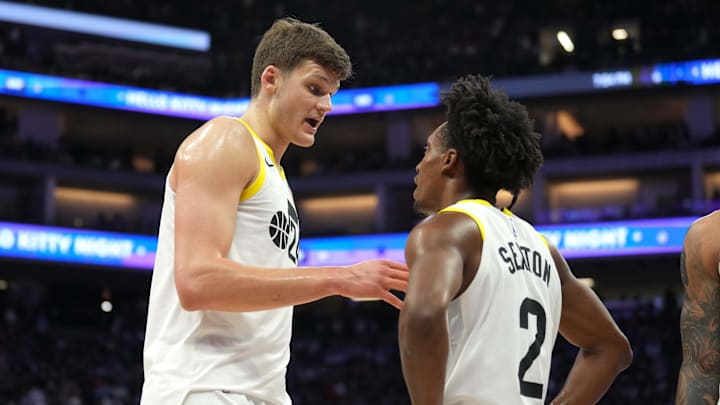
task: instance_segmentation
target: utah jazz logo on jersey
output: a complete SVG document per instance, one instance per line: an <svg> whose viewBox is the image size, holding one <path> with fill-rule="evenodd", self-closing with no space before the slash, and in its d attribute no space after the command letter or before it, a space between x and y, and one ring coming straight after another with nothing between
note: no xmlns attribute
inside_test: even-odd
<svg viewBox="0 0 720 405"><path fill-rule="evenodd" d="M282 211L277 211L271 219L269 226L269 235L274 244L280 249L288 251L288 256L296 265L298 261L299 237L299 220L297 212L291 201L288 199L288 205L287 214Z"/></svg>

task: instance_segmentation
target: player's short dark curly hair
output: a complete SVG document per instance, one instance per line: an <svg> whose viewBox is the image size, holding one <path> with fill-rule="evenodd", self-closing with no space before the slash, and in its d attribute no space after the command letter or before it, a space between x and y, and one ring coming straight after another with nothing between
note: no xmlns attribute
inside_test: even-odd
<svg viewBox="0 0 720 405"><path fill-rule="evenodd" d="M539 144L540 134L534 131L533 124L524 106L509 99L504 92L492 89L488 78L474 75L459 78L443 96L443 102L447 107L447 123L441 132L446 147L455 148L465 166L465 176L470 187L477 193L506 189L516 195L523 189L532 185L534 177L543 162L543 156Z"/></svg>

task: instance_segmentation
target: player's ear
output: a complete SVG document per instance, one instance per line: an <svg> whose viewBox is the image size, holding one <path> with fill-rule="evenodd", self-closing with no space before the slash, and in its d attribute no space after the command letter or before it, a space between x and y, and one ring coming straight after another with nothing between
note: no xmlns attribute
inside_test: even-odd
<svg viewBox="0 0 720 405"><path fill-rule="evenodd" d="M273 93L275 92L278 86L281 79L281 72L279 68L273 65L266 66L261 75L261 82L262 88L266 89Z"/></svg>
<svg viewBox="0 0 720 405"><path fill-rule="evenodd" d="M453 172L457 171L457 169L460 163L459 154L455 148L448 148L443 154L443 171L446 172L452 171Z"/></svg>

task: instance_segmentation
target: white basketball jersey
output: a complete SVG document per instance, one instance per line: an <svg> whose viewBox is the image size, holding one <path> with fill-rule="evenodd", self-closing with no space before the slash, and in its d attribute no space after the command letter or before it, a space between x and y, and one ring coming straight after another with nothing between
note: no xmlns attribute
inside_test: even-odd
<svg viewBox="0 0 720 405"><path fill-rule="evenodd" d="M531 225L506 210L501 211L484 200L463 200L441 211L461 212L470 216L479 226L483 241L480 265L474 278L465 291L449 305L448 313L449 345L444 405L542 405L545 400L551 364L551 355L557 335L561 313L561 287L556 268L545 240Z"/></svg>
<svg viewBox="0 0 720 405"><path fill-rule="evenodd" d="M174 227L175 195L168 182L166 184L157 251L150 294L144 353L145 380L141 401L143 405L180 404L189 392L221 390L250 395L276 405L287 405L291 403L285 384L286 367L289 361L289 344L291 336L292 307L253 312L185 311L180 304L174 281ZM275 161L271 149L243 122L253 136L258 153L260 168L257 178L239 197L234 235L228 256L231 260L248 265L271 268L288 268L296 266L298 254L299 223L292 195L281 168Z"/></svg>

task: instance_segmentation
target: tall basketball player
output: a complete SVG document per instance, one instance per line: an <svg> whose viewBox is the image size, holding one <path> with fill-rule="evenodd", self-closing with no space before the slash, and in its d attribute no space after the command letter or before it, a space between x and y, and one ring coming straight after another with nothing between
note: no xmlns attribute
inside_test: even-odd
<svg viewBox="0 0 720 405"><path fill-rule="evenodd" d="M681 316L680 327L682 339L683 359L679 376L676 401L677 405L706 404L718 404L720 377L720 211L716 211L699 219L692 224L685 238L681 259L681 277L685 293Z"/></svg>
<svg viewBox="0 0 720 405"><path fill-rule="evenodd" d="M320 27L289 18L276 21L259 42L253 61L251 102L242 118L221 117L210 120L186 138L179 147L167 179L156 260L151 287L144 353L143 404L260 404L287 405L292 403L284 385L289 352L293 306L332 295L381 299L400 309L402 302L388 290L407 290L407 266L389 261L371 261L344 267L297 269L299 226L295 204L280 162L289 144L307 147L313 145L318 128L332 107L331 97L351 72L351 63L345 51Z"/></svg>
<svg viewBox="0 0 720 405"><path fill-rule="evenodd" d="M457 81L443 100L448 109L447 120L428 137L424 156L416 168L414 199L417 211L431 215L411 231L406 246L406 257L410 272L409 286L399 323L399 337L403 372L413 405L490 405L545 404L552 352L558 330L581 349L564 387L552 404L594 404L602 397L619 372L629 365L632 355L628 342L604 307L591 290L578 282L557 250L528 223L497 203L496 195L501 188L516 195L530 185L543 160L539 145L539 134L535 133L524 107L491 88L486 78L468 76Z"/></svg>

